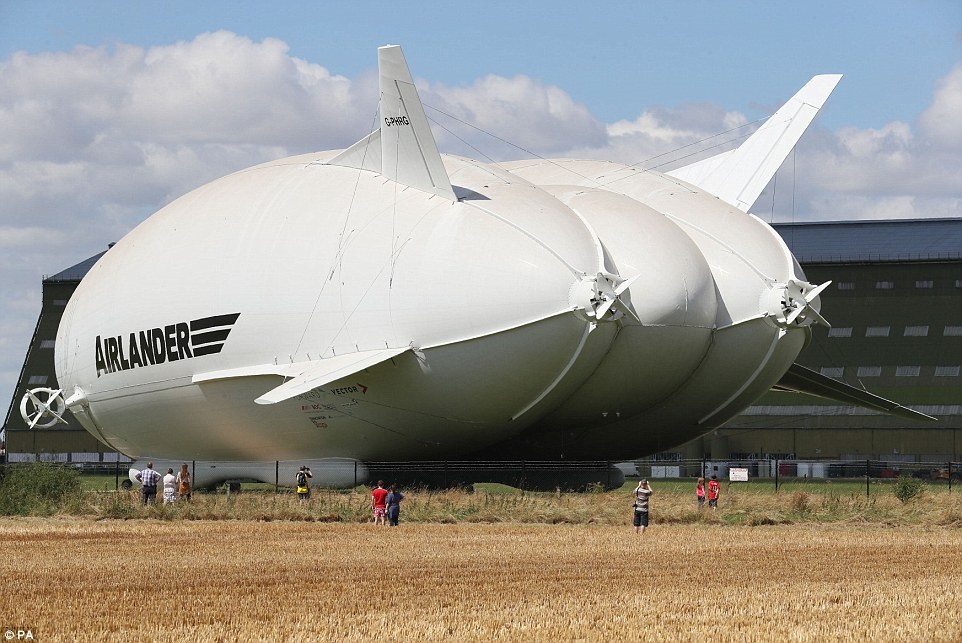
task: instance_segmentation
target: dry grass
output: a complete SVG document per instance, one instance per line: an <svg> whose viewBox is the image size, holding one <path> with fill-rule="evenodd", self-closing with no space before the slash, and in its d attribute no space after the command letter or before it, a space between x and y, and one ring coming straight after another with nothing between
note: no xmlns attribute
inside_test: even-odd
<svg viewBox="0 0 962 643"><path fill-rule="evenodd" d="M725 488L718 511L697 511L691 484L656 484L652 504L652 519L655 524L764 525L789 524L874 524L886 526L962 526L962 492L934 489L903 504L889 488L880 488L867 498L863 491L838 493L832 485L821 485L810 490L775 493L767 486ZM268 491L197 494L192 502L144 507L137 492L86 493L80 507L73 505L62 512L105 518L180 520L242 520L364 523L370 521L370 490L361 488L349 491L315 490L309 503L300 504L290 492L278 494ZM485 492L406 490L407 497L402 504L402 521L409 523L510 523L622 525L631 518L631 488L605 493L557 493Z"/></svg>
<svg viewBox="0 0 962 643"><path fill-rule="evenodd" d="M962 531L946 527L806 524L757 527L657 522L642 538L632 533L621 501L621 525L557 524L402 524L397 530L364 524L291 521L118 520L0 518L0 578L4 595L0 627L31 630L37 640L179 641L186 640L491 640L934 640L962 640Z"/></svg>

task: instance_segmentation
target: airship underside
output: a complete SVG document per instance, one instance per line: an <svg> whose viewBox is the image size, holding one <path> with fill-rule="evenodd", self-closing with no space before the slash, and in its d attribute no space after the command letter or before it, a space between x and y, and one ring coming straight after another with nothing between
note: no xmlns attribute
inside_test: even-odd
<svg viewBox="0 0 962 643"><path fill-rule="evenodd" d="M727 421L784 377L809 338L810 324L821 323L818 286L809 283L778 234L747 211L841 77L817 76L738 149L666 174L603 161L540 159L495 165L439 153L399 46L379 49L381 126L349 149L280 159L226 176L175 200L125 236L90 270L67 305L56 344L56 368L69 408L96 437L127 455L180 460L278 460L338 458L360 461L542 457L626 459L675 446Z"/></svg>

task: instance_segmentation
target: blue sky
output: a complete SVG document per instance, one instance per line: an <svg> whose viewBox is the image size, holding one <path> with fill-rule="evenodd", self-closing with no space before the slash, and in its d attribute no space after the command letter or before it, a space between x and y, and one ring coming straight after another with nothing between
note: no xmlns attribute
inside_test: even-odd
<svg viewBox="0 0 962 643"><path fill-rule="evenodd" d="M845 77L785 168L752 209L772 221L962 217L962 4L959 0L758 2L639 2L573 3L533 1L470 3L174 1L157 2L0 0L0 398L9 402L40 310L41 280L99 252L172 199L228 172L290 154L348 146L369 131L376 108L376 47L387 43L402 45L426 106L434 107L540 155L586 157L636 163L767 116L816 73L843 73ZM494 158L518 158L520 150L501 147L470 132L462 136ZM442 152L467 153L446 130L435 129Z"/></svg>
<svg viewBox="0 0 962 643"><path fill-rule="evenodd" d="M291 55L322 65L334 73L351 77L374 67L376 46L401 43L416 76L455 86L490 73L508 77L522 73L561 87L603 120L630 118L652 101L663 105L709 100L745 112L774 97L787 97L810 76L819 73L844 73L846 84L822 119L830 126L851 125L878 127L891 120L911 120L925 107L935 82L960 60L958 34L962 28L962 2L950 0L759 2L606 2L599 8L583 3L541 2L303 2L273 3L242 1L102 2L3 0L0 4L0 60L15 52L69 51L78 45L97 46L120 42L149 46L188 40L205 31L228 30L256 41L270 36L287 42Z"/></svg>

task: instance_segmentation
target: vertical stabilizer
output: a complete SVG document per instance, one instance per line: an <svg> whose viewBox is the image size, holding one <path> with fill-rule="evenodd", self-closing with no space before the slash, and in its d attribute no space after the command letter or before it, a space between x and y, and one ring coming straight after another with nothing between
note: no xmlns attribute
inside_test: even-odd
<svg viewBox="0 0 962 643"><path fill-rule="evenodd" d="M666 174L688 182L747 212L806 130L841 78L841 75L820 75L814 77L772 116L738 148L671 171Z"/></svg>
<svg viewBox="0 0 962 643"><path fill-rule="evenodd" d="M380 103L380 129L352 146L333 159L328 163L375 171L399 183L449 198L457 201L439 153L401 48L395 44L378 48Z"/></svg>

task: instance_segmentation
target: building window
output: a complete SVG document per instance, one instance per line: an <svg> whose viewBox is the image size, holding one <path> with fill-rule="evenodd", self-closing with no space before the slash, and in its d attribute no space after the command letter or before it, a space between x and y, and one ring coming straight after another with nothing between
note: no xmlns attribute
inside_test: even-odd
<svg viewBox="0 0 962 643"><path fill-rule="evenodd" d="M915 288L920 289L930 289L934 287L934 280L915 280Z"/></svg>
<svg viewBox="0 0 962 643"><path fill-rule="evenodd" d="M896 377L915 377L919 376L920 370L920 366L898 366L896 369Z"/></svg>
<svg viewBox="0 0 962 643"><path fill-rule="evenodd" d="M42 385L47 383L48 379L48 375L35 375L29 377L27 384L29 386Z"/></svg>
<svg viewBox="0 0 962 643"><path fill-rule="evenodd" d="M955 287L958 288L962 288L962 279L956 279L955 282Z"/></svg>
<svg viewBox="0 0 962 643"><path fill-rule="evenodd" d="M943 336L962 336L962 326L950 326L946 325L944 328Z"/></svg>
<svg viewBox="0 0 962 643"><path fill-rule="evenodd" d="M857 377L877 377L881 375L881 366L860 366L857 370Z"/></svg>
<svg viewBox="0 0 962 643"><path fill-rule="evenodd" d="M890 327L886 326L884 327L868 327L866 330L866 337L888 337L890 332Z"/></svg>
<svg viewBox="0 0 962 643"><path fill-rule="evenodd" d="M49 340L42 340L40 346L41 349L53 349L55 346L55 340L51 340L47 339Z"/></svg>
<svg viewBox="0 0 962 643"><path fill-rule="evenodd" d="M820 374L827 377L838 378L842 378L844 373L844 367L822 367L820 370Z"/></svg>
<svg viewBox="0 0 962 643"><path fill-rule="evenodd" d="M895 289L895 283L892 281L877 281L875 285L876 289L885 290Z"/></svg>
<svg viewBox="0 0 962 643"><path fill-rule="evenodd" d="M909 336L924 337L928 335L928 328L930 328L926 325L924 326L906 326L904 332L904 336Z"/></svg>
<svg viewBox="0 0 962 643"><path fill-rule="evenodd" d="M851 337L853 331L852 327L831 327L828 332L828 337Z"/></svg>
<svg viewBox="0 0 962 643"><path fill-rule="evenodd" d="M836 286L838 290L855 290L855 282L837 282Z"/></svg>
<svg viewBox="0 0 962 643"><path fill-rule="evenodd" d="M956 365L957 366L937 366L935 369L935 377L958 377L960 374L960 366Z"/></svg>
<svg viewBox="0 0 962 643"><path fill-rule="evenodd" d="M65 307L67 303L67 300L61 299L57 299L59 300L53 300L52 304L56 307Z"/></svg>

